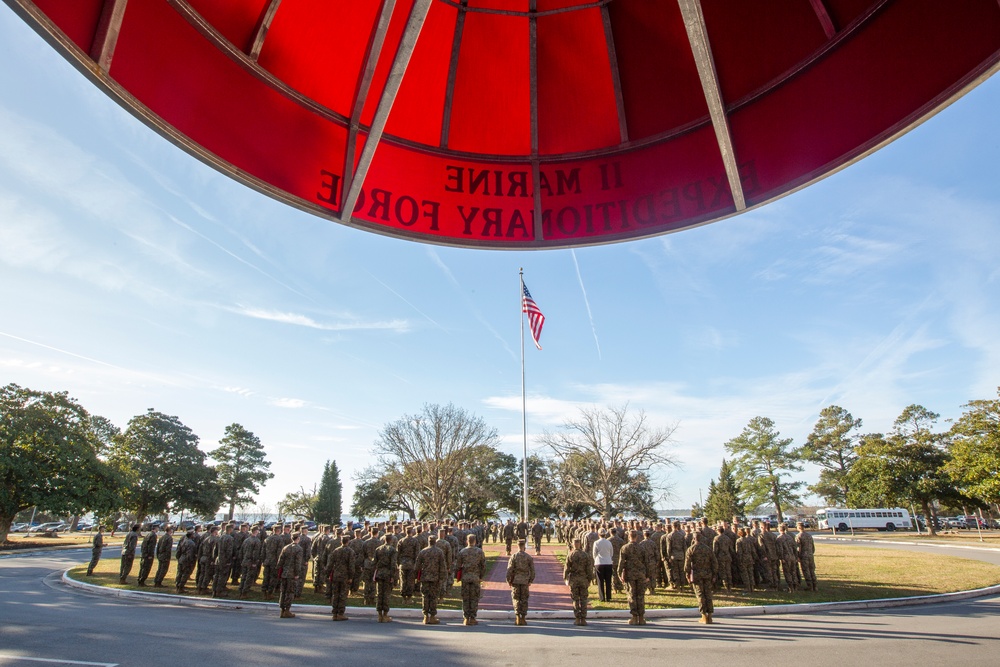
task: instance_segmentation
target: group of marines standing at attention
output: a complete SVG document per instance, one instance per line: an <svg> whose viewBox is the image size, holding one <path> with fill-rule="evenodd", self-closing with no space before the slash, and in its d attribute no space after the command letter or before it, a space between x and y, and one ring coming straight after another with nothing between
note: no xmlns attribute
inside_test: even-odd
<svg viewBox="0 0 1000 667"><path fill-rule="evenodd" d="M174 551L177 563L175 593L185 594L193 575L197 593L225 599L235 587L239 599L245 599L262 574L261 591L265 600L277 598L281 618L292 618L291 601L302 595L312 563L312 587L329 601L333 621L346 621L347 598L362 593L366 605L375 604L379 622L391 622L389 598L397 585L404 604L421 595L423 624L438 625L438 598L449 595L456 582L460 584L464 625L476 625L487 561L481 546L489 541L504 543L507 557L506 583L510 586L516 625L525 625L531 585L535 578L534 560L526 548L529 537L538 556L543 538L568 545L562 576L573 598L575 625L586 625L590 584L597 582L600 601L611 601L613 592L627 593L632 625L645 625L645 595L659 588L681 590L691 586L698 601L701 623L713 623L713 591L742 587L747 593L759 588L778 589L782 572L789 591L816 590L814 543L801 522L794 536L782 523L775 534L768 523L757 520L744 527L736 517L732 522L660 522L613 520L490 522L367 522L339 527L320 525L314 538L304 524L275 524L270 531L261 523L196 526L185 533L174 548L174 528L153 526L144 538L137 524L126 534L121 555L120 584L126 584L138 550L140 562L137 586L145 586L156 562L153 586L161 589ZM88 576L92 575L104 544L104 527L95 536Z"/></svg>

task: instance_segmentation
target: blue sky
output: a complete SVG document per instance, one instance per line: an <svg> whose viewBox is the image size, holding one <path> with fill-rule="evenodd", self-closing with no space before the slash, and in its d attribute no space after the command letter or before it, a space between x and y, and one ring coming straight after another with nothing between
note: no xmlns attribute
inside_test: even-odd
<svg viewBox="0 0 1000 667"><path fill-rule="evenodd" d="M802 445L823 406L838 404L864 420L864 431L886 431L905 406L915 402L953 419L967 400L994 397L1000 382L1000 152L1000 77L994 77L908 134L853 166L780 201L725 221L663 237L571 251L508 252L446 248L387 238L321 220L271 200L213 171L157 135L108 99L5 8L0 8L0 315L0 383L67 391L90 410L121 425L150 407L179 417L212 450L228 424L238 421L263 439L275 476L259 497L271 507L288 491L316 483L327 458L341 466L348 506L355 473L367 465L380 426L430 403L455 403L481 416L502 435L504 450L521 454L518 267L547 319L540 352L526 342L529 438L574 417L580 406L629 404L656 425L677 425L672 450L680 465L662 476L674 494L661 507L688 507L718 472L726 443L756 414L772 418L781 434ZM801 478L813 482L818 472L808 468Z"/></svg>

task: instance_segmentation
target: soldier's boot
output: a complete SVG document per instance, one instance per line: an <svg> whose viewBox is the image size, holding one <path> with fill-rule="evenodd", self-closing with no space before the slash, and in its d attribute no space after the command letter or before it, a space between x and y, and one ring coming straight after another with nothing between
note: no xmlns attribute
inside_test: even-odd
<svg viewBox="0 0 1000 667"><path fill-rule="evenodd" d="M633 614L628 622L629 625L637 625L638 623L637 621L638 617L637 615Z"/></svg>
<svg viewBox="0 0 1000 667"><path fill-rule="evenodd" d="M644 617L644 615L639 615L637 618L637 622L636 624L640 626L644 626L646 625L646 621Z"/></svg>
<svg viewBox="0 0 1000 667"><path fill-rule="evenodd" d="M384 613L380 611L378 613L378 618L377 622L379 623L383 623L384 621Z"/></svg>
<svg viewBox="0 0 1000 667"><path fill-rule="evenodd" d="M575 618L574 621L574 625L578 625L577 626L581 625L581 620L583 620L579 618Z"/></svg>
<svg viewBox="0 0 1000 667"><path fill-rule="evenodd" d="M466 626L472 626L471 619L470 619L466 617L466 618L463 619L463 625Z"/></svg>
<svg viewBox="0 0 1000 667"><path fill-rule="evenodd" d="M387 623L392 622L393 619L389 616L388 612L385 612L383 616L383 622Z"/></svg>
<svg viewBox="0 0 1000 667"><path fill-rule="evenodd" d="M428 618L427 624L431 625L435 625L440 624L440 622L436 615L430 615Z"/></svg>
<svg viewBox="0 0 1000 667"><path fill-rule="evenodd" d="M585 618L581 618L580 621L579 625L584 626L588 625L587 624L587 622Z"/></svg>
<svg viewBox="0 0 1000 667"><path fill-rule="evenodd" d="M523 615L519 618L521 618L520 625L523 626L527 626L526 617L527 616Z"/></svg>
<svg viewBox="0 0 1000 667"><path fill-rule="evenodd" d="M708 624L709 622L707 614L701 614L700 618L698 622L702 624Z"/></svg>
<svg viewBox="0 0 1000 667"><path fill-rule="evenodd" d="M471 618L470 621L470 625L474 625L472 626L478 625L478 620L475 618Z"/></svg>
<svg viewBox="0 0 1000 667"><path fill-rule="evenodd" d="M295 614L293 614L290 610L286 610L285 609L281 610L280 618L295 618Z"/></svg>
<svg viewBox="0 0 1000 667"><path fill-rule="evenodd" d="M713 621L712 614L707 614L706 616L707 618L706 623L709 624L713 624Z"/></svg>
<svg viewBox="0 0 1000 667"><path fill-rule="evenodd" d="M431 618L429 614L423 614L423 619L422 623L425 624L430 624L430 618Z"/></svg>

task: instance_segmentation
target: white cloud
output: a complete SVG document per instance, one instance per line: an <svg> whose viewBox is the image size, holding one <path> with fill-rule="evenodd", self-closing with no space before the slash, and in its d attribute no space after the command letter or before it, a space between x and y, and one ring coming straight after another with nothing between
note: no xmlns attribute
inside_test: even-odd
<svg viewBox="0 0 1000 667"><path fill-rule="evenodd" d="M277 398L270 401L271 405L282 408L299 409L306 406L307 402L301 399L289 398Z"/></svg>
<svg viewBox="0 0 1000 667"><path fill-rule="evenodd" d="M380 321L368 321L357 319L334 323L321 323L308 316L300 314L271 310L240 305L235 307L222 307L223 309L246 317L327 331L380 330L387 330L402 333L408 332L411 328L408 321L399 319Z"/></svg>

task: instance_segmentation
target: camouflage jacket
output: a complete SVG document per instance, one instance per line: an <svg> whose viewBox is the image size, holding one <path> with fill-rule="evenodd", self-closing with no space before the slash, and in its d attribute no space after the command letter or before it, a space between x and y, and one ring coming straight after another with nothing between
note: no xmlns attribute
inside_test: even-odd
<svg viewBox="0 0 1000 667"><path fill-rule="evenodd" d="M248 566L253 567L258 566L262 563L263 555L263 545L258 537L252 535L243 541L240 552L240 558L242 566Z"/></svg>
<svg viewBox="0 0 1000 667"><path fill-rule="evenodd" d="M282 538L280 534L272 534L264 540L263 547L264 556L263 563L266 566L276 566L280 553L284 546Z"/></svg>
<svg viewBox="0 0 1000 667"><path fill-rule="evenodd" d="M682 560L686 551L687 546L686 541L686 537L684 531L676 529L668 534L669 551L668 552L670 560Z"/></svg>
<svg viewBox="0 0 1000 667"><path fill-rule="evenodd" d="M185 536L181 538L176 550L177 561L179 566L186 566L191 564L195 561L197 554L197 545L195 541Z"/></svg>
<svg viewBox="0 0 1000 667"><path fill-rule="evenodd" d="M444 552L439 549L435 545L424 548L418 554L415 563L415 568L418 576L421 582L430 582L432 583L444 581L448 575L448 571Z"/></svg>
<svg viewBox="0 0 1000 667"><path fill-rule="evenodd" d="M329 579L333 581L352 581L357 577L356 558L354 552L347 546L342 545L329 551L325 563L325 568L328 574Z"/></svg>
<svg viewBox="0 0 1000 667"><path fill-rule="evenodd" d="M813 538L809 533L801 532L796 535L795 540L797 548L797 555L800 560L806 558L813 557L815 553L815 547Z"/></svg>
<svg viewBox="0 0 1000 667"><path fill-rule="evenodd" d="M140 557L144 559L154 559L156 554L157 537L156 533L151 532L143 539L140 551Z"/></svg>
<svg viewBox="0 0 1000 667"><path fill-rule="evenodd" d="M419 542L415 536L407 536L398 541L397 547L398 559L400 567L404 569L411 569L414 565L416 557L420 550Z"/></svg>
<svg viewBox="0 0 1000 667"><path fill-rule="evenodd" d="M165 533L157 542L155 551L156 559L169 561L172 555L173 541L173 537L170 535Z"/></svg>
<svg viewBox="0 0 1000 667"><path fill-rule="evenodd" d="M223 534L218 539L218 543L216 551L216 562L220 564L228 564L232 563L235 549L235 542L231 534Z"/></svg>
<svg viewBox="0 0 1000 667"><path fill-rule="evenodd" d="M647 557L645 549L639 542L630 542L622 546L616 572L623 581L644 581L648 578Z"/></svg>
<svg viewBox="0 0 1000 667"><path fill-rule="evenodd" d="M203 538L198 546L198 555L199 561L203 561L210 562L214 560L214 557L216 545L219 539L217 536L208 535Z"/></svg>
<svg viewBox="0 0 1000 667"><path fill-rule="evenodd" d="M594 561L590 553L577 548L567 557L564 568L563 577L571 586L588 586L594 577Z"/></svg>
<svg viewBox="0 0 1000 667"><path fill-rule="evenodd" d="M783 561L793 561L797 559L795 539L792 535L787 533L779 533L776 542L778 558Z"/></svg>
<svg viewBox="0 0 1000 667"><path fill-rule="evenodd" d="M393 545L382 544L375 550L372 567L373 571L373 578L382 581L395 581L398 569L397 550Z"/></svg>
<svg viewBox="0 0 1000 667"><path fill-rule="evenodd" d="M456 572L461 571L460 581L464 583L474 583L481 582L486 573L486 560L484 552L481 548L474 546L468 546L458 552L456 560Z"/></svg>
<svg viewBox="0 0 1000 667"><path fill-rule="evenodd" d="M756 553L757 549L756 544L753 538L749 536L738 537L736 544L736 561L742 565L752 565L756 559Z"/></svg>
<svg viewBox="0 0 1000 667"><path fill-rule="evenodd" d="M728 534L723 532L717 535L712 544L713 551L720 562L731 563L734 545L732 543Z"/></svg>
<svg viewBox="0 0 1000 667"><path fill-rule="evenodd" d="M685 555L684 570L687 575L696 579L714 579L718 572L718 561L711 547L705 544L699 542L691 546L687 551Z"/></svg>
<svg viewBox="0 0 1000 667"><path fill-rule="evenodd" d="M130 531L126 536L123 543L122 552L123 555L134 555L138 544L139 537L139 533L135 531Z"/></svg>
<svg viewBox="0 0 1000 667"><path fill-rule="evenodd" d="M304 568L303 550L297 544L293 543L284 547L278 557L277 565L282 579L292 579L302 575Z"/></svg>
<svg viewBox="0 0 1000 667"><path fill-rule="evenodd" d="M535 575L535 570L532 557L526 552L522 551L518 551L512 554L508 562L508 568L506 574L506 580L509 585L529 585L534 581Z"/></svg>

